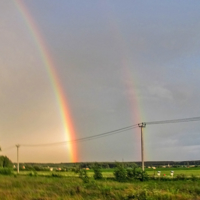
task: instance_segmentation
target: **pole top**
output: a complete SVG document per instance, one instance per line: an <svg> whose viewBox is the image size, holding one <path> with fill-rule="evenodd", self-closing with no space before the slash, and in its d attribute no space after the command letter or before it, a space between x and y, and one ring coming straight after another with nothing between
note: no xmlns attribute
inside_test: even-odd
<svg viewBox="0 0 200 200"><path fill-rule="evenodd" d="M138 124L138 126L142 128L145 128L146 127L146 123L142 123L144 122Z"/></svg>

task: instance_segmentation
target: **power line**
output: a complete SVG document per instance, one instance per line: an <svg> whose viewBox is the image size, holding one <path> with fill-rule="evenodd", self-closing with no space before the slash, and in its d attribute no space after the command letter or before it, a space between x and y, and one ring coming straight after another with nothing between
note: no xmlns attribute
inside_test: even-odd
<svg viewBox="0 0 200 200"><path fill-rule="evenodd" d="M145 122L147 125L153 125L154 123L154 125L158 124L162 124L177 123L182 123L187 122L200 121L200 117L193 117L191 118L184 118L180 119L168 120L159 121Z"/></svg>
<svg viewBox="0 0 200 200"><path fill-rule="evenodd" d="M137 123L136 125L133 125L122 128L107 132L91 136L81 138L73 140L65 141L57 142L53 143L39 144L22 144L19 146L30 147L47 146L61 145L64 144L71 142L71 143L74 142L78 142L90 140L99 138L104 137L126 131L131 130L138 127Z"/></svg>
<svg viewBox="0 0 200 200"><path fill-rule="evenodd" d="M16 145L17 149L17 170L19 174L19 147L22 146L29 147L48 146L65 144L69 142L77 142L90 140L99 138L115 134L129 130L139 127L141 128L141 148L142 166L143 171L144 169L144 156L143 139L143 135L142 128L143 128L147 125L145 124L151 125L160 124L179 123L196 121L200 121L200 117L194 117L190 118L187 118L170 120L156 121L148 122L144 123L144 122L137 124L129 126L111 131L95 135L81 138L69 141L65 141L53 143L39 144L32 144L26 145L28 144L20 145ZM8 148L7 149L7 150L13 148L13 146Z"/></svg>
<svg viewBox="0 0 200 200"><path fill-rule="evenodd" d="M97 138L105 137L111 135L112 135L126 131L131 130L138 127L139 124L136 124L122 128L107 132L91 136L75 139L74 140L64 141L52 143L38 144L22 144L21 146L27 147L31 147L48 146L60 145L65 144L71 142L79 142L86 141L94 139L99 139ZM180 123L187 122L200 121L200 117L194 117L190 118L186 118L178 119L168 120L156 121L144 122L144 124L149 125L165 124L174 123ZM11 148L13 148L12 146Z"/></svg>
<svg viewBox="0 0 200 200"><path fill-rule="evenodd" d="M15 146L11 146L9 147L0 149L2 150L2 152L15 148Z"/></svg>

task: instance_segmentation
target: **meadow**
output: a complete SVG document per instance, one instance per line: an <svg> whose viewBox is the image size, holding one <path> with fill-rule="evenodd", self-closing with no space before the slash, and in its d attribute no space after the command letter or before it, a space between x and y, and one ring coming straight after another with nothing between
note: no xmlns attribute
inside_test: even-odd
<svg viewBox="0 0 200 200"><path fill-rule="evenodd" d="M166 177L171 177L170 172L173 171L174 171L174 177L178 176L176 175L184 174L184 175L189 177L193 175L200 177L200 167L196 167L194 168L158 168L154 170L152 169L145 169L145 170L150 177L155 175L155 177L159 177L157 175L157 171L161 171L161 177L165 174ZM111 169L103 169L101 170L104 178L114 178L113 172L114 174L114 168ZM77 177L80 175L73 173L75 172L67 171L69 172L64 172L60 171L62 172L57 172L55 173L59 173L61 176L70 177ZM53 173L55 172L46 171L37 171L37 174L41 176L51 176L52 172ZM29 171L23 170L19 172L22 175L27 175L31 172ZM89 177L93 177L94 173L91 169L87 171ZM16 171L15 174L17 174Z"/></svg>
<svg viewBox="0 0 200 200"><path fill-rule="evenodd" d="M91 180L87 183L85 183L80 179L76 177L43 177L39 176L35 177L25 176L0 176L0 196L2 200L21 199L47 200L68 199L76 200L81 199L95 200L104 199L112 200L125 199L136 199L140 200L151 199L200 199L200 181L193 181L189 180L185 181L155 181L139 182L141 181L120 183L111 179L101 180L97 181L91 178Z"/></svg>
<svg viewBox="0 0 200 200"><path fill-rule="evenodd" d="M170 178L170 172L172 169L160 169L161 173L161 177L154 176L154 170L150 169L146 169L149 175L151 180L142 182L138 180L121 182L117 182L114 178L113 173L113 169L103 169L103 180L94 180L93 175L94 174L92 170L88 170L89 182L84 182L75 172L39 172L21 171L19 175L15 172L10 175L0 175L0 199L5 200L9 200L13 199L20 200L24 200L28 199L35 200L80 200L84 199L93 200L126 200L130 199L145 200L171 200L180 199L187 200L200 199L200 180L198 176L200 177L200 169L173 169L175 172L174 178ZM184 180L175 179L177 174L185 174ZM165 172L165 178L163 175Z"/></svg>

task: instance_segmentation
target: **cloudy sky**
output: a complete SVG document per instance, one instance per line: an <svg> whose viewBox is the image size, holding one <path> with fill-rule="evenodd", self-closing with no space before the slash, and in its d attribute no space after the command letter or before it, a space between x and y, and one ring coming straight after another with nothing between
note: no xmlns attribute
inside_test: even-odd
<svg viewBox="0 0 200 200"><path fill-rule="evenodd" d="M0 143L2 150L1 154L9 157L12 161L16 161L16 144L38 144L65 141L66 137L63 127L61 114L51 80L48 74L34 35L27 23L35 22L35 30L43 37L42 41L52 60L68 103L77 138L86 137L125 127L142 122L184 118L200 116L200 76L200 1L174 0L163 1L157 0L146 1L126 0L66 0L26 0L16 1L0 0L0 126ZM199 122L187 122L189 123L158 125L147 125L144 131L145 153L145 160L199 160L200 144L200 127ZM138 128L110 136L88 141L76 143L78 161L140 161L140 129ZM55 146L43 147L20 147L20 162L70 162L67 144ZM23 7L27 14L23 13L19 6Z"/></svg>

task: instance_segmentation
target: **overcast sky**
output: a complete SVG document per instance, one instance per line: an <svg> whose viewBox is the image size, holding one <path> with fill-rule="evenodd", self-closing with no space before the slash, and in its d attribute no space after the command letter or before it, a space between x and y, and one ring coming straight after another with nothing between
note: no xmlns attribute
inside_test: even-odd
<svg viewBox="0 0 200 200"><path fill-rule="evenodd" d="M76 138L86 137L125 127L142 122L193 117L200 116L200 19L200 1L194 0L169 0L165 1L155 0L148 1L120 0L27 0L18 2L25 7L43 37L51 57L54 61L58 76L69 105L76 133ZM16 161L16 147L9 148L17 144L35 144L65 141L66 137L63 128L60 112L54 91L39 50L24 17L16 5L17 1L0 0L0 126L0 143L2 150L1 155L7 155L12 161ZM158 125L149 125L144 129L145 155L145 160L198 160L200 149L200 122L187 122L189 123ZM77 143L78 161L140 161L140 128L132 130L94 140ZM20 147L20 162L70 162L67 145L44 147Z"/></svg>

